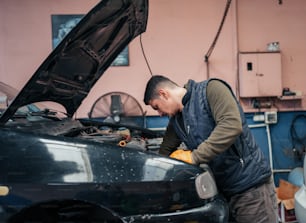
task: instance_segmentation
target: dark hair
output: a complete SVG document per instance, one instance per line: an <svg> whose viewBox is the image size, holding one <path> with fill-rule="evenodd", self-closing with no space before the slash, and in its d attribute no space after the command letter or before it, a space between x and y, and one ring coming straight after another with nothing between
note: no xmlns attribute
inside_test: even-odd
<svg viewBox="0 0 306 223"><path fill-rule="evenodd" d="M147 106L148 105L150 100L154 99L159 97L158 91L160 86L166 86L166 85L170 87L173 86L178 86L177 84L168 78L164 76L160 75L153 75L149 80L147 83L144 96L144 102Z"/></svg>

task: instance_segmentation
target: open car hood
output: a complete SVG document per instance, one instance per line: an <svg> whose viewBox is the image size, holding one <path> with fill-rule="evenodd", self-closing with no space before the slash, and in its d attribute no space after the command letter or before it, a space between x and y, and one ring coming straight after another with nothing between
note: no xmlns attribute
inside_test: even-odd
<svg viewBox="0 0 306 223"><path fill-rule="evenodd" d="M83 18L67 35L55 49L51 53L33 75L0 118L0 124L4 124L14 115L18 108L31 103L46 101L56 102L64 106L69 117L72 117L93 86L122 50L137 36L146 30L147 19L148 15L148 0L102 0L88 13Z"/></svg>

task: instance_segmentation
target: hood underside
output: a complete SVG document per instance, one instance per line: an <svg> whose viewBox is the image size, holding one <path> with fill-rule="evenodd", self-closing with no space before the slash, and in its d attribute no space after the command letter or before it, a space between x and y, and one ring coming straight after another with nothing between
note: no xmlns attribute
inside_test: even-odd
<svg viewBox="0 0 306 223"><path fill-rule="evenodd" d="M48 101L56 102L64 106L69 117L72 117L93 86L122 50L137 36L146 30L147 19L148 15L148 0L102 0L87 14L83 18L67 35L55 49L51 53L37 70L0 118L0 124L3 124L9 120L19 108L25 105L37 102Z"/></svg>

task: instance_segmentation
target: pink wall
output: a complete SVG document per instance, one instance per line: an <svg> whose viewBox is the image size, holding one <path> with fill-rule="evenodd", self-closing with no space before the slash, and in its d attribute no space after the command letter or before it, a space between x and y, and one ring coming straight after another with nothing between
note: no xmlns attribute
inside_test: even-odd
<svg viewBox="0 0 306 223"><path fill-rule="evenodd" d="M219 77L228 81L233 88L237 88L238 73L237 56L238 51L261 51L266 49L266 43L279 40L282 54L282 81L284 86L297 90L301 90L305 94L306 46L305 42L306 36L306 2L302 0L283 1L283 5L279 5L277 1L258 0L254 1L233 0L218 42L210 58L210 77ZM226 0L150 0L149 17L147 31L141 36L145 52L153 72L157 74L164 74L175 80L180 84L184 84L188 79L202 80L208 78L204 56L215 36L225 8ZM48 1L36 0L0 0L0 80L17 88L21 88L51 50L51 14L84 14L99 1L95 0L76 0L72 2L67 0ZM150 75L141 50L140 39L136 38L129 46L130 66L126 67L110 67L96 85L89 96L83 103L78 112L78 117L86 117L96 98L110 91L124 91L136 97L142 105L144 86ZM156 114L150 108L143 106L151 114ZM302 105L306 108L305 98Z"/></svg>

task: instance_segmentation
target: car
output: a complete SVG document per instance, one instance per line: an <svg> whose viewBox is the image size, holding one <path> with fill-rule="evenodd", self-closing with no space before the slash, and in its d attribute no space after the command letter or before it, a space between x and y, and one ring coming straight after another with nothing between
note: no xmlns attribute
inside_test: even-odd
<svg viewBox="0 0 306 223"><path fill-rule="evenodd" d="M6 84L0 81L0 115L3 113L10 103L11 103L18 93L18 90L9 85ZM33 104L28 104L28 105L18 108L18 110L14 113L15 117L18 115L23 115L28 114L32 112L37 112L41 111L39 107L37 105Z"/></svg>
<svg viewBox="0 0 306 223"><path fill-rule="evenodd" d="M23 222L113 222L129 222L188 223L192 222L205 223L220 223L228 221L228 204L218 191L214 178L208 166L198 166L160 155L155 151L162 133L136 126L88 118L78 119L74 118L74 114L93 86L128 43L146 30L149 9L148 0L103 0L87 13L41 64L33 75L18 93L9 99L2 95L1 100L6 107L0 113L0 222L18 223ZM64 107L66 112L57 112L57 108L53 108L54 104ZM45 104L47 108L36 106L39 102ZM28 109L35 105L35 110ZM26 106L22 113L19 111Z"/></svg>
<svg viewBox="0 0 306 223"><path fill-rule="evenodd" d="M295 208L295 214L297 219L299 223L306 223L306 184L306 156L304 156L303 171L303 182L300 188L295 194L294 198Z"/></svg>

